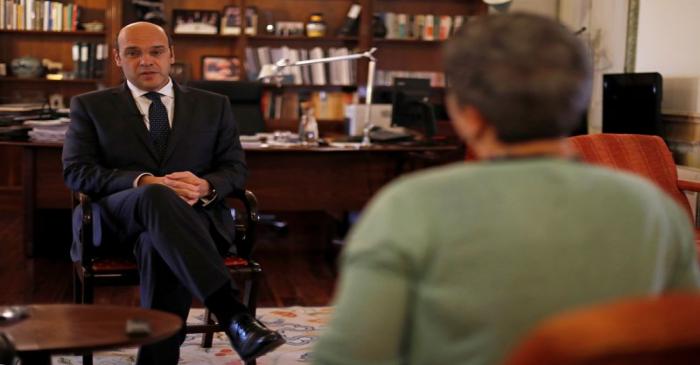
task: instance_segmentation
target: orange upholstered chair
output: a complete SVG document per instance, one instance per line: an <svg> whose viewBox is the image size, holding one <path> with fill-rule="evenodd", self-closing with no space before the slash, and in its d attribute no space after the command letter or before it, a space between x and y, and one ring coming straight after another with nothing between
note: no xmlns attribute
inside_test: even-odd
<svg viewBox="0 0 700 365"><path fill-rule="evenodd" d="M510 354L503 365L649 365L653 364L674 365L700 364L700 294L682 294L678 293L649 298L633 298L584 308L556 315L534 328Z"/></svg>
<svg viewBox="0 0 700 365"><path fill-rule="evenodd" d="M690 205L683 191L689 191L700 192L700 183L682 180L678 178L676 167L670 151L663 140L657 136L626 134L592 134L572 137L568 138L572 146L579 154L583 161L595 164L604 165L616 169L628 171L648 178L657 184L661 189L665 191L687 211L692 221L695 220L692 214ZM696 229L696 243L700 249L700 230Z"/></svg>

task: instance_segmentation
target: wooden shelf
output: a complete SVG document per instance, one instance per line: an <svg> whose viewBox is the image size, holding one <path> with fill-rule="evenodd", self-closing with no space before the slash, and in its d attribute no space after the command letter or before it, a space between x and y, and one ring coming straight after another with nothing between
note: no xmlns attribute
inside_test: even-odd
<svg viewBox="0 0 700 365"><path fill-rule="evenodd" d="M316 37L294 36L285 36L263 35L258 35L254 36L246 36L251 41L263 41L286 42L303 42L316 43L320 42L325 43L350 43L359 41L358 37Z"/></svg>
<svg viewBox="0 0 700 365"><path fill-rule="evenodd" d="M340 91L351 92L357 90L357 85L305 85L283 84L279 86L272 84L264 84L264 88L268 90L284 89L285 90L296 90L307 89L311 90Z"/></svg>
<svg viewBox="0 0 700 365"><path fill-rule="evenodd" d="M177 33L172 35L173 38L178 39L213 39L236 40L242 36L239 35L232 35L210 34L206 34L184 33Z"/></svg>
<svg viewBox="0 0 700 365"><path fill-rule="evenodd" d="M101 37L105 37L105 31L98 32L78 31L46 31L30 30L32 31L24 30L0 30L0 34L24 35L35 36L78 36Z"/></svg>
<svg viewBox="0 0 700 365"><path fill-rule="evenodd" d="M375 85L374 90L377 91L385 91L392 90L394 86L388 85ZM445 91L447 89L444 87L431 87L431 92L436 93L440 93Z"/></svg>
<svg viewBox="0 0 700 365"><path fill-rule="evenodd" d="M374 38L373 41L374 45L381 44L388 44L405 45L410 44L414 45L414 44L437 45L442 45L444 42L444 40L435 40L409 39L392 39L378 38Z"/></svg>
<svg viewBox="0 0 700 365"><path fill-rule="evenodd" d="M99 79L71 79L55 80L51 80L44 78L30 78L8 77L0 77L0 82L17 83L57 83L80 84L85 84L103 82L103 80Z"/></svg>

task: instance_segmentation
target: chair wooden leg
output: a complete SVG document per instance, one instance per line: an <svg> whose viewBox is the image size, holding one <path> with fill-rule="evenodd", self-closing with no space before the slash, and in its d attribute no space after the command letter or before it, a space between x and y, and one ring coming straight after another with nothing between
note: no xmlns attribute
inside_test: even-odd
<svg viewBox="0 0 700 365"><path fill-rule="evenodd" d="M82 359L83 357L83 361L82 364L85 365L93 365L93 359L92 352L88 353L84 353Z"/></svg>
<svg viewBox="0 0 700 365"><path fill-rule="evenodd" d="M262 274L258 271L253 271L250 276L245 282L244 286L244 290L243 301L247 306L251 314L255 317L257 308L257 296L259 284L260 274ZM256 360L245 362L245 365L256 365Z"/></svg>
<svg viewBox="0 0 700 365"><path fill-rule="evenodd" d="M74 269L73 274L73 302L76 304L82 304L83 300L83 287L82 282L78 273Z"/></svg>
<svg viewBox="0 0 700 365"><path fill-rule="evenodd" d="M243 301L246 305L253 316L255 316L257 307L257 301L259 284L260 274L262 274L258 271L253 271L250 275L250 277L246 280L244 284L243 297Z"/></svg>
<svg viewBox="0 0 700 365"><path fill-rule="evenodd" d="M82 304L92 304L94 301L94 286L93 279L90 275L85 275L82 285Z"/></svg>
<svg viewBox="0 0 700 365"><path fill-rule="evenodd" d="M92 304L94 301L94 286L93 279L91 275L84 275L81 287L81 294L82 304ZM83 356L83 365L93 365L93 352L84 352L82 358Z"/></svg>
<svg viewBox="0 0 700 365"><path fill-rule="evenodd" d="M202 337L201 348L211 348L213 340L213 335L216 330L210 330L212 331L203 332ZM212 313L210 312L208 308L205 308L204 319L204 323L207 325L213 325L216 323L213 319Z"/></svg>

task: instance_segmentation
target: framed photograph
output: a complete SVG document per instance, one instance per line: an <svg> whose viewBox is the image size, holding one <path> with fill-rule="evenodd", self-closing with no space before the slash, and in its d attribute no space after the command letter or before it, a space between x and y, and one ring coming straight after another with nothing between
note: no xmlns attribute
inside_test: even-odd
<svg viewBox="0 0 700 365"><path fill-rule="evenodd" d="M238 57L232 56L202 56L202 80L220 80L233 81L241 79L241 63Z"/></svg>
<svg viewBox="0 0 700 365"><path fill-rule="evenodd" d="M218 34L220 15L218 11L212 10L187 10L177 9L173 11L173 34Z"/></svg>
<svg viewBox="0 0 700 365"><path fill-rule="evenodd" d="M181 61L175 61L171 66L170 72L170 76L179 84L185 84L189 81L191 72L189 64L185 62Z"/></svg>
<svg viewBox="0 0 700 365"><path fill-rule="evenodd" d="M241 11L240 7L236 6L226 6L224 8L222 17L221 21L220 34L225 35L241 35Z"/></svg>

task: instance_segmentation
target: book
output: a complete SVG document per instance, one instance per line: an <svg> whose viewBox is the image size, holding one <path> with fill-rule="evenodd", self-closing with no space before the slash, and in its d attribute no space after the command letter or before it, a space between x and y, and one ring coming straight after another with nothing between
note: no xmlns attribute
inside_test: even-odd
<svg viewBox="0 0 700 365"><path fill-rule="evenodd" d="M451 33L452 29L452 18L449 16L445 15L439 17L439 32L438 39L440 40L444 40L448 39Z"/></svg>
<svg viewBox="0 0 700 365"><path fill-rule="evenodd" d="M73 64L73 77L76 78L80 78L80 63L81 47L81 43L79 42L75 42L72 47L71 52Z"/></svg>
<svg viewBox="0 0 700 365"><path fill-rule="evenodd" d="M311 65L312 81L313 85L327 85L326 69L323 63L316 63ZM315 47L310 50L309 55L310 59L324 58L324 52L322 48L318 47Z"/></svg>
<svg viewBox="0 0 700 365"><path fill-rule="evenodd" d="M245 52L245 68L248 81L256 81L260 70L260 66L257 59L255 50L250 47L246 47Z"/></svg>
<svg viewBox="0 0 700 365"><path fill-rule="evenodd" d="M100 79L104 76L104 72L106 60L108 56L108 48L106 44L102 43L97 43L96 48L94 74L94 78Z"/></svg>
<svg viewBox="0 0 700 365"><path fill-rule="evenodd" d="M412 38L415 39L421 39L423 35L423 28L425 24L425 15L419 14L420 15L415 15L413 19L412 30Z"/></svg>
<svg viewBox="0 0 700 365"><path fill-rule="evenodd" d="M81 79L85 79L89 77L88 72L88 63L90 52L90 48L88 43L80 43L80 51L79 60L78 67L79 65L77 78Z"/></svg>
<svg viewBox="0 0 700 365"><path fill-rule="evenodd" d="M409 33L408 26L409 28L408 19L408 15L404 13L396 14L396 31L395 38L400 39L409 39Z"/></svg>
<svg viewBox="0 0 700 365"><path fill-rule="evenodd" d="M424 40L428 40L430 41L435 40L434 29L435 20L435 16L431 14L427 14L424 18L424 22L422 38Z"/></svg>
<svg viewBox="0 0 700 365"><path fill-rule="evenodd" d="M464 22L464 16L460 15L456 15L458 16L454 16L453 20L452 33L453 34L455 34L462 26Z"/></svg>
<svg viewBox="0 0 700 365"><path fill-rule="evenodd" d="M361 12L361 4L352 4L349 9L343 22L337 33L338 36L352 36L357 35L359 19L359 16Z"/></svg>

